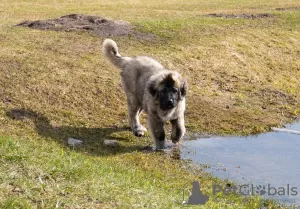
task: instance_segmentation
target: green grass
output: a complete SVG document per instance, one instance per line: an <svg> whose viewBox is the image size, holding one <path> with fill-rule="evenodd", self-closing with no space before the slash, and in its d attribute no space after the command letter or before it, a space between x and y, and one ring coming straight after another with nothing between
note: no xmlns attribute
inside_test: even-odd
<svg viewBox="0 0 300 209"><path fill-rule="evenodd" d="M72 33L35 30L13 26L25 20L48 19L72 13L81 13L125 20L136 26L139 30L154 33L158 37L156 41L137 40L131 37L115 37L123 56L148 55L154 57L167 67L180 72L188 79L189 87L186 116L187 131L217 134L245 134L262 132L291 121L299 117L300 80L300 3L296 1L256 1L244 0L226 1L216 0L212 1L194 0L185 3L175 0L161 2L153 1L51 1L47 0L36 2L29 0L25 1L0 1L0 137L0 208L55 208L57 203L61 208L181 208L182 189L189 190L194 179L199 179L206 194L211 195L211 185L220 181L201 171L187 172L184 163L170 158L160 153L149 153L142 150L144 146L152 145L150 137L136 139L128 130L125 96L121 88L119 71L111 66L102 56L100 44L104 39L84 33ZM258 208L263 205L276 208L275 203L262 201L258 197L250 198L218 196L210 199L205 208ZM209 13L248 14L271 13L275 17L262 19L222 19L202 16ZM83 146L73 150L65 144L68 137L78 138L84 141ZM118 139L121 146L113 149L103 146L104 139ZM297 8L281 11L274 8Z"/></svg>
<svg viewBox="0 0 300 209"><path fill-rule="evenodd" d="M0 193L3 208L16 208L21 207L25 208L35 206L45 208L54 208L57 203L63 208L69 207L106 208L118 207L123 208L181 208L182 189L186 191L191 188L191 182L195 178L201 182L202 190L211 195L212 184L220 182L218 180L210 177L204 173L197 174L187 173L178 162L167 158L162 154L136 152L112 156L96 156L80 152L75 149L63 148L57 143L48 140L46 144L31 138L15 139L4 137L0 141L1 150L0 157L1 163L0 184L2 189ZM228 208L237 207L256 208L268 204L260 202L258 198L246 199L239 197L231 196L227 200L219 196L211 196L212 200L206 204L206 207L224 207Z"/></svg>

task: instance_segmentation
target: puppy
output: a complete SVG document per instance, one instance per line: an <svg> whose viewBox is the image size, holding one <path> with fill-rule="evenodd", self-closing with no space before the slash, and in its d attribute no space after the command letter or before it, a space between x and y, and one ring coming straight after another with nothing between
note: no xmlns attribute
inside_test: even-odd
<svg viewBox="0 0 300 209"><path fill-rule="evenodd" d="M134 135L140 137L144 135L147 130L140 123L139 117L142 111L145 111L148 115L148 124L153 139L157 149L163 149L165 145L165 136L164 125L166 121L170 121L172 126L171 141L176 144L183 136L185 132L184 117L187 89L187 82L178 72L167 70L157 61L147 56L129 57L124 57L119 54L117 45L112 39L105 39L102 50L106 58L114 65L121 70L121 74L122 86L126 94L128 107L129 123Z"/></svg>

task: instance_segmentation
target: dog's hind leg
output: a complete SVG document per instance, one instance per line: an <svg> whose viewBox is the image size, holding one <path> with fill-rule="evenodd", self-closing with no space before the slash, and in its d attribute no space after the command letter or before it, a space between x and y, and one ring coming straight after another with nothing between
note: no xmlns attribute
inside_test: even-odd
<svg viewBox="0 0 300 209"><path fill-rule="evenodd" d="M144 136L144 135L147 130L145 127L140 124L140 120L139 117L142 111L141 107L139 106L135 100L134 98L133 100L131 96L131 100L129 97L128 100L128 107L129 121L133 134L138 137Z"/></svg>

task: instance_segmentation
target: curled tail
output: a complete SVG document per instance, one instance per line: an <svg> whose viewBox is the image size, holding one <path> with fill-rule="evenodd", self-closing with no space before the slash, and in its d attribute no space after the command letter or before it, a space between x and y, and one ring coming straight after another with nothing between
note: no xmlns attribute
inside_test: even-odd
<svg viewBox="0 0 300 209"><path fill-rule="evenodd" d="M123 57L119 54L118 47L115 41L114 41L110 39L105 39L103 43L102 51L106 58L108 58L110 62L116 66L117 67L121 69L123 68L126 62L127 61L132 58L127 57Z"/></svg>

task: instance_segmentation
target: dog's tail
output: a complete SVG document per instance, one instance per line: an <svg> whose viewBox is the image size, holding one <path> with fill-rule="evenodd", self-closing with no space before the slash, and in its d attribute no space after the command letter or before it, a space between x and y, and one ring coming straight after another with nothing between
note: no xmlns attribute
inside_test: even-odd
<svg viewBox="0 0 300 209"><path fill-rule="evenodd" d="M119 54L118 47L115 41L114 41L110 39L105 39L103 43L102 51L106 58L108 58L110 62L116 66L117 67L121 69L122 69L127 61L131 59L132 58L127 57L123 57Z"/></svg>

